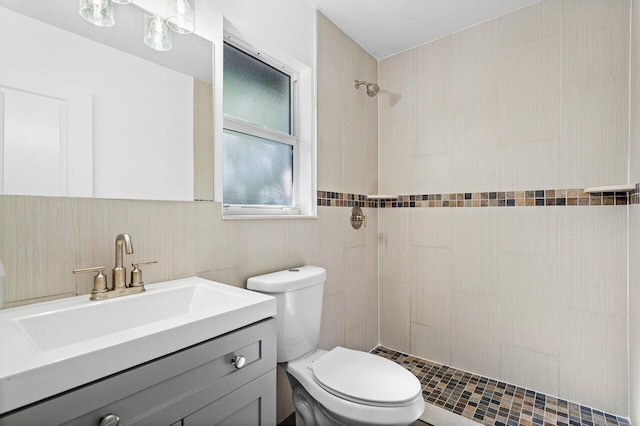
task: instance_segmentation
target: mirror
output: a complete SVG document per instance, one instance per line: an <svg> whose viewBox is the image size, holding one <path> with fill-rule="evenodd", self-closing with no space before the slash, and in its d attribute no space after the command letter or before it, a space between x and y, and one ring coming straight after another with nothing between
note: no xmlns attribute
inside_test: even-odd
<svg viewBox="0 0 640 426"><path fill-rule="evenodd" d="M194 34L172 34L172 50L165 52L154 51L144 43L145 11L134 4L113 4L115 25L108 27L95 26L80 17L78 0L0 0L0 142L0 193L8 194L168 200L213 200L213 139L212 84L213 44Z"/></svg>

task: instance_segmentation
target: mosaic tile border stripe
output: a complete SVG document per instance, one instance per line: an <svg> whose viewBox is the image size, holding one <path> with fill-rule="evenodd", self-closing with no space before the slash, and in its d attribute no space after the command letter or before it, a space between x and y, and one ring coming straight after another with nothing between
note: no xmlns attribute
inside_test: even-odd
<svg viewBox="0 0 640 426"><path fill-rule="evenodd" d="M377 208L378 204L377 200L368 200L367 195L345 193L326 191L317 191L317 205L320 206L345 207L363 207Z"/></svg>
<svg viewBox="0 0 640 426"><path fill-rule="evenodd" d="M465 207L531 207L554 206L576 206L617 205L640 204L640 184L636 184L633 192L615 192L587 193L580 189L564 189L486 192L433 194L403 195L399 196L397 200L369 200L366 195L324 191L317 191L317 206L386 208Z"/></svg>
<svg viewBox="0 0 640 426"><path fill-rule="evenodd" d="M379 346L370 352L391 360L401 365L414 374L421 382L425 402L432 404L487 426L528 426L539 425L576 426L580 425L597 426L631 426L627 419L610 414L582 405L513 385L419 358Z"/></svg>

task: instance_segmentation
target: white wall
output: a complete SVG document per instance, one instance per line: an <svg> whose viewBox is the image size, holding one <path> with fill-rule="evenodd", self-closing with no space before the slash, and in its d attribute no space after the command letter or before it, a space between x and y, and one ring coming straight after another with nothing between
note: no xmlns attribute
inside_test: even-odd
<svg viewBox="0 0 640 426"><path fill-rule="evenodd" d="M93 92L93 160L94 196L105 198L193 200L193 81L190 77L31 19L4 9L0 9L0 66L6 66L85 88Z"/></svg>
<svg viewBox="0 0 640 426"><path fill-rule="evenodd" d="M260 0L196 0L196 33L201 36L217 44L222 42L223 18L225 18L238 28L256 37L261 43L273 50L277 50L310 67L314 67L315 61L315 9L303 0L272 0L267 2ZM166 11L165 4L156 0L136 0L136 4L145 9L164 15Z"/></svg>

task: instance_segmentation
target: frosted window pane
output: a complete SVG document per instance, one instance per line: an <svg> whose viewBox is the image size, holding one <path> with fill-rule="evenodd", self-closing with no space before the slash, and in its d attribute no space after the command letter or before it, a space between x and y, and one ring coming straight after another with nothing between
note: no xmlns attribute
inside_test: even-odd
<svg viewBox="0 0 640 426"><path fill-rule="evenodd" d="M290 77L272 67L225 43L224 48L224 74L223 78L224 86L223 107L225 115L270 129L290 134L291 109L290 100Z"/></svg>
<svg viewBox="0 0 640 426"><path fill-rule="evenodd" d="M289 206L293 205L293 146L260 138L224 129L224 204L261 205L276 205Z"/></svg>

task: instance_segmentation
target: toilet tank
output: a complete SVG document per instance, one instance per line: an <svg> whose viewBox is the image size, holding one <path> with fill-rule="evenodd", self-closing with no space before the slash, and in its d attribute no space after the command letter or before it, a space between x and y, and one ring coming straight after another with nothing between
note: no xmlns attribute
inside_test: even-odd
<svg viewBox="0 0 640 426"><path fill-rule="evenodd" d="M279 363L291 361L317 348L320 330L324 284L327 275L325 269L317 266L303 266L250 278L247 282L247 289L269 294L277 298L277 362Z"/></svg>

